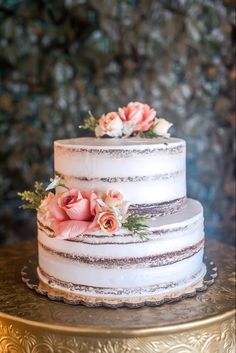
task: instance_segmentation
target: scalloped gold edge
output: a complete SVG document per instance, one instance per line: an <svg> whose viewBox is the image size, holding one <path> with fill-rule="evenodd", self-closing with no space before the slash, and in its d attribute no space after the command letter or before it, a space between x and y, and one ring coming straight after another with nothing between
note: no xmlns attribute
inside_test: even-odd
<svg viewBox="0 0 236 353"><path fill-rule="evenodd" d="M205 259L206 272L202 279L199 280L195 283L183 289L172 292L149 296L125 298L112 298L96 297L76 294L59 289L50 287L48 284L32 274L32 268L35 272L36 261L29 260L23 267L21 273L22 279L30 289L34 290L39 294L47 296L50 300L63 301L68 304L77 305L83 304L82 305L90 307L100 307L102 306L116 309L121 307L136 308L144 306L158 306L167 303L179 301L194 296L199 292L207 290L207 287L214 283L215 279L217 276L217 268L212 260L211 262L205 255L204 261Z"/></svg>

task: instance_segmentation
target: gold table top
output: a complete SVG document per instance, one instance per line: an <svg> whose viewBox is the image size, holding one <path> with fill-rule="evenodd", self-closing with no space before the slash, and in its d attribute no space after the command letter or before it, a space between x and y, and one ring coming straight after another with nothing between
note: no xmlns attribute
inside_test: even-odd
<svg viewBox="0 0 236 353"><path fill-rule="evenodd" d="M198 293L196 297L187 299L180 302L167 304L157 307L144 307L137 309L122 308L118 309L100 308L89 308L81 305L75 306L59 302L52 301L30 290L21 280L20 270L28 258L37 252L36 242L28 241L14 246L2 248L0 252L0 353L4 352L6 340L1 342L1 334L9 339L11 335L10 330L21 330L27 328L36 343L40 345L45 336L42 332L51 332L54 336L61 335L66 339L74 337L90 337L87 348L79 350L75 347L67 352L123 353L144 352L169 352L165 338L168 334L168 340L173 339L179 333L190 332L197 343L197 335L207 331L207 327L216 327L219 323L222 327L225 321L227 327L223 329L224 335L228 334L231 341L223 344L228 350L219 350L219 352L231 352L233 346L232 339L232 329L234 313L235 295L234 286L235 282L234 261L235 249L214 240L208 240L206 246L206 252L209 258L214 261L218 268L218 277L215 282L206 292ZM160 338L159 343L155 349L150 350L144 345L153 343L154 336ZM142 341L142 337L151 337L153 341ZM189 340L189 349L194 352L193 348L194 344ZM185 350L180 351L189 352L185 341ZM104 346L109 344L112 349L108 349ZM34 352L48 352L40 349ZM206 352L211 352L209 344ZM130 340L139 337L137 342ZM198 348L197 353L205 351ZM143 344L143 350L137 350ZM161 350L161 345L166 348ZM97 337L97 342L93 341Z"/></svg>

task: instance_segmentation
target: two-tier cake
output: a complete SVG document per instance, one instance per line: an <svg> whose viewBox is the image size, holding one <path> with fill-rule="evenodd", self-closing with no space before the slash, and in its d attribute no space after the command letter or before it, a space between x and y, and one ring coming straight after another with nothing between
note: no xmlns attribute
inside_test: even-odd
<svg viewBox="0 0 236 353"><path fill-rule="evenodd" d="M38 208L38 247L39 259L37 272L43 288L56 295L89 305L98 303L117 306L125 304L138 305L142 303L159 303L169 299L179 298L201 286L206 270L203 260L204 240L203 211L201 204L195 200L186 198L186 145L184 140L160 135L148 137L139 134L129 136L112 138L102 137L80 138L54 141L55 177L51 187L55 187L55 195L49 191L43 198ZM120 128L116 123L115 128L116 133ZM109 117L109 124L115 121ZM103 122L102 128L108 128ZM150 127L141 131L150 131Z"/></svg>

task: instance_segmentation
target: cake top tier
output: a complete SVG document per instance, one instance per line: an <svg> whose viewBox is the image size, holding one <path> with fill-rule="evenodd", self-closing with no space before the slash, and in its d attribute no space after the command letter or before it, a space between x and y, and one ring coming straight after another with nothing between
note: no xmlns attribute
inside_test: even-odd
<svg viewBox="0 0 236 353"><path fill-rule="evenodd" d="M54 159L55 175L61 178L66 185L70 188L77 188L81 190L90 191L95 190L105 192L108 190L117 190L132 204L152 204L172 202L178 202L186 196L185 165L185 141L177 138L156 138L148 139L137 137L125 138L80 138L55 141Z"/></svg>
<svg viewBox="0 0 236 353"><path fill-rule="evenodd" d="M94 149L99 150L121 150L137 150L152 149L162 150L177 149L175 148L181 149L185 146L185 142L183 139L175 138L146 138L135 137L129 138L102 138L86 137L77 138L60 140L55 141L55 147L71 150L79 150L83 149L88 150Z"/></svg>

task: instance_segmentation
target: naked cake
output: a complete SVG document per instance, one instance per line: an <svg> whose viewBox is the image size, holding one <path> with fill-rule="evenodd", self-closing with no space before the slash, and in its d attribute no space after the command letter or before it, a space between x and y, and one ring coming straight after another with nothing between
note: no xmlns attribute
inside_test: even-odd
<svg viewBox="0 0 236 353"><path fill-rule="evenodd" d="M117 306L124 304L157 303L173 298L178 298L200 286L207 269L203 263L204 241L203 208L199 202L186 197L186 144L184 140L170 137L168 130L171 125L164 119L157 118L155 110L144 104L130 102L128 106L102 116L98 121L91 114L83 127L93 129L96 136L54 141L54 165L55 177L45 191L41 191L42 197L37 205L38 215L38 252L39 256L37 273L43 287L52 292L78 302L89 304L100 303ZM38 195L40 187L38 183Z"/></svg>

